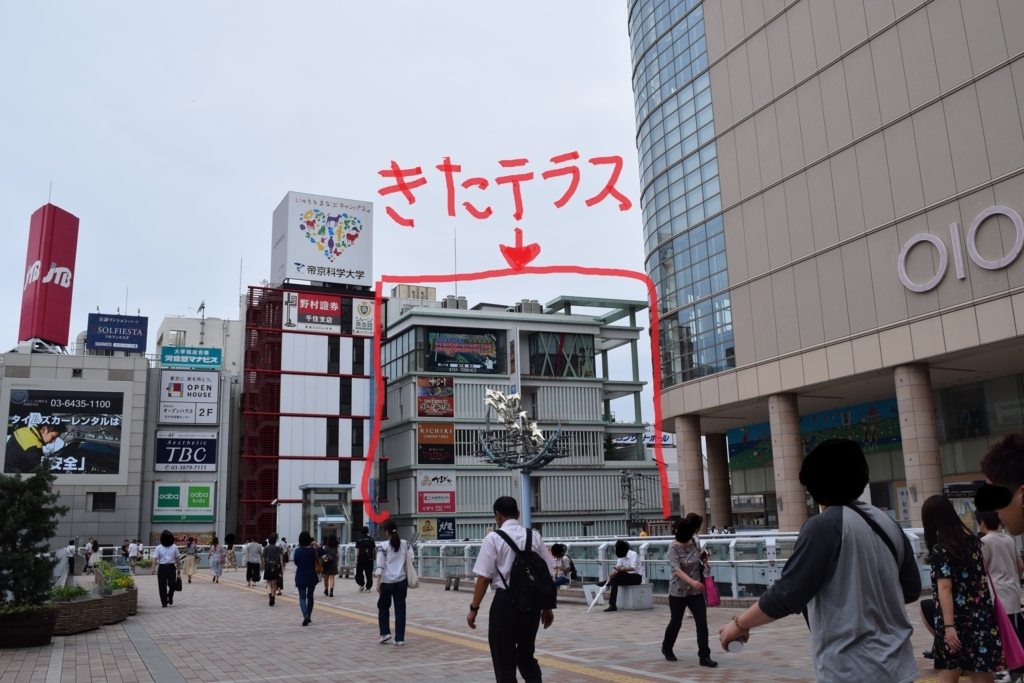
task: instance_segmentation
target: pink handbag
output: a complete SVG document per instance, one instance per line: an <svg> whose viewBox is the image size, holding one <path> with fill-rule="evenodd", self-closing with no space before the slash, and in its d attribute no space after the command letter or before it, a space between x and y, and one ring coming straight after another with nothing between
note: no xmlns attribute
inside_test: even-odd
<svg viewBox="0 0 1024 683"><path fill-rule="evenodd" d="M704 576L703 581L705 588L705 595L708 608L709 607L716 607L721 605L721 598L713 576ZM1006 618L1004 612L1004 619Z"/></svg>
<svg viewBox="0 0 1024 683"><path fill-rule="evenodd" d="M1024 650L1016 634L1015 630L996 593L986 562L985 567L990 593L992 594L998 629L1003 648L1004 657L1007 669L1012 670L1024 666Z"/></svg>

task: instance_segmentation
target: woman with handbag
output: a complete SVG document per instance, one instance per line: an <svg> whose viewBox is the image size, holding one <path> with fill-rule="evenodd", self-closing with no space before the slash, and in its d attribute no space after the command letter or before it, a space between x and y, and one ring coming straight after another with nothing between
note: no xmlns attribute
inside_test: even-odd
<svg viewBox="0 0 1024 683"><path fill-rule="evenodd" d="M333 597L333 589L335 585L335 580L338 573L339 549L339 543L337 537L332 534L328 539L326 545L326 553L323 558L323 569L324 591L325 596Z"/></svg>
<svg viewBox="0 0 1024 683"><path fill-rule="evenodd" d="M325 550L312 541L312 537L308 531L302 531L299 536L299 545L293 553L293 562L295 566L295 585L298 590L300 607L304 619L301 625L306 626L311 623L311 615L314 603L314 594L316 586L319 582L318 574L322 573L323 569L321 557L325 554Z"/></svg>
<svg viewBox="0 0 1024 683"><path fill-rule="evenodd" d="M162 608L173 604L173 597L176 587L176 582L180 582L180 553L174 542L174 536L170 531L164 530L160 537L160 544L155 549L152 556L153 563L151 573L156 574L158 581L158 587Z"/></svg>
<svg viewBox="0 0 1024 683"><path fill-rule="evenodd" d="M687 607L692 612L696 626L699 662L701 666L716 667L718 663L711 659L705 590L702 573L707 569L706 561L694 536L704 520L699 515L691 514L687 518L673 522L674 539L667 552L667 559L671 570L669 602L671 616L662 642L662 653L668 661L677 661L673 650Z"/></svg>
<svg viewBox="0 0 1024 683"><path fill-rule="evenodd" d="M224 566L226 568L232 568L235 572L238 569L236 556L234 547L236 538L233 533L230 533L225 536L226 549L225 547Z"/></svg>
<svg viewBox="0 0 1024 683"><path fill-rule="evenodd" d="M278 593L278 584L282 577L283 569L283 558L284 550L277 544L278 536L276 532L271 534L268 540L268 544L264 551L263 557L264 561L264 578L268 592L269 598L269 605L274 607L275 601L275 597Z"/></svg>
<svg viewBox="0 0 1024 683"><path fill-rule="evenodd" d="M922 507L922 519L926 546L930 554L933 595L937 596L937 607L935 611L933 656L940 683L956 683L962 672L970 675L972 683L991 683L994 679L994 672L1004 668L1003 645L997 625L997 610L986 570L981 542L964 524L949 500L941 495L934 495L925 500Z"/></svg>
<svg viewBox="0 0 1024 683"><path fill-rule="evenodd" d="M182 553L184 556L184 572L187 577L188 583L192 583L192 576L196 574L197 566L197 559L199 550L196 538L189 536L187 539L186 545Z"/></svg>
<svg viewBox="0 0 1024 683"><path fill-rule="evenodd" d="M380 636L379 643L387 643L392 637L390 626L390 608L393 600L395 609L395 635L394 646L404 646L406 619L406 603L407 593L413 579L408 570L413 560L411 545L400 538L397 525L394 520L388 520L382 525L388 541L378 546L375 575L378 577L376 590L380 596L377 603Z"/></svg>

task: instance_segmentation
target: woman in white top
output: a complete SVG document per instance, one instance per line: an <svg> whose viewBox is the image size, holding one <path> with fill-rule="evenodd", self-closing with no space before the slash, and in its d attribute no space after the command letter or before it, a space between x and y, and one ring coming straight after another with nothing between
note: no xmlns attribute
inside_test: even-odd
<svg viewBox="0 0 1024 683"><path fill-rule="evenodd" d="M1024 572L1024 563L1018 553L1013 537L1001 532L998 513L994 511L986 512L976 510L975 515L979 529L982 533L982 551L996 592L1004 609L1014 626L1018 636L1024 634L1024 619L1021 610L1022 591L1021 586L1021 576Z"/></svg>
<svg viewBox="0 0 1024 683"><path fill-rule="evenodd" d="M389 542L378 545L375 574L378 578L377 591L380 595L377 605L380 636L379 642L383 644L391 640L390 619L390 607L393 599L395 608L395 646L404 646L406 614L406 600L408 589L408 582L406 574L406 558L412 556L412 551L408 542L400 539L397 524L392 520L388 520L382 525Z"/></svg>
<svg viewBox="0 0 1024 683"><path fill-rule="evenodd" d="M74 539L70 539L67 548L68 572L68 580L67 585L73 585L74 567L76 552L77 552Z"/></svg>
<svg viewBox="0 0 1024 683"><path fill-rule="evenodd" d="M556 588L571 583L571 563L569 558L565 557L566 546L557 542L551 548L551 553L554 563L553 582Z"/></svg>
<svg viewBox="0 0 1024 683"><path fill-rule="evenodd" d="M180 575L180 561L181 555L174 541L174 537L169 530L163 530L160 539L160 545L155 548L153 555L152 573L157 574L160 599L163 607L173 604L173 596L176 580Z"/></svg>

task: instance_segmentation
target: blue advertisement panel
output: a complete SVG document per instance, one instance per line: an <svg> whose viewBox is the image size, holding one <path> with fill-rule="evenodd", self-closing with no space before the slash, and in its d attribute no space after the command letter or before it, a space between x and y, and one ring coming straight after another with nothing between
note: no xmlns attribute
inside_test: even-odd
<svg viewBox="0 0 1024 683"><path fill-rule="evenodd" d="M158 431L156 437L155 471L202 471L211 472L216 471L217 432L180 432Z"/></svg>
<svg viewBox="0 0 1024 683"><path fill-rule="evenodd" d="M857 442L864 451L897 449L902 447L897 400L893 398L874 402L806 415L800 417L801 439L805 456L821 442L830 439L847 439ZM773 461L770 426L767 422L755 425L733 429L727 432L730 468L739 469L763 466Z"/></svg>
<svg viewBox="0 0 1024 683"><path fill-rule="evenodd" d="M94 349L115 350L145 353L147 344L148 317L113 315L98 313L90 313L88 317L86 344L86 349Z"/></svg>
<svg viewBox="0 0 1024 683"><path fill-rule="evenodd" d="M161 366L167 368L192 368L219 369L222 364L222 349L212 347L185 347L163 346L161 350Z"/></svg>
<svg viewBox="0 0 1024 683"><path fill-rule="evenodd" d="M437 540L456 540L456 518L452 517L443 517L437 519Z"/></svg>

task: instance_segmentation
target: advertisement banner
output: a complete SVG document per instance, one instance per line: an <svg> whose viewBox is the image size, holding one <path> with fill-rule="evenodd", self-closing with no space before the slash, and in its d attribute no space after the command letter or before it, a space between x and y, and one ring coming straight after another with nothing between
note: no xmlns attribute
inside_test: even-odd
<svg viewBox="0 0 1024 683"><path fill-rule="evenodd" d="M160 362L162 367L171 368L219 369L222 365L222 349L212 347L186 347L162 346Z"/></svg>
<svg viewBox="0 0 1024 683"><path fill-rule="evenodd" d="M155 471L202 471L211 472L216 471L217 439L217 432L180 432L158 431L156 437Z"/></svg>
<svg viewBox="0 0 1024 683"><path fill-rule="evenodd" d="M456 509L456 475L455 470L426 470L418 472L417 487L417 513L421 514L442 513L455 513Z"/></svg>
<svg viewBox="0 0 1024 683"><path fill-rule="evenodd" d="M437 531L437 519L424 518L417 521L418 541L429 541L438 540Z"/></svg>
<svg viewBox="0 0 1024 683"><path fill-rule="evenodd" d="M103 349L145 353L147 346L148 318L144 317L113 315L97 313L89 313L88 318L86 349Z"/></svg>
<svg viewBox="0 0 1024 683"><path fill-rule="evenodd" d="M154 482L154 503L152 521L157 522L214 522L215 483L174 483Z"/></svg>
<svg viewBox="0 0 1024 683"><path fill-rule="evenodd" d="M8 474L31 472L45 456L49 459L51 471L60 474L77 474L92 475L119 474L120 469L124 407L124 393L117 392L27 389L11 387L7 421L7 438L3 471Z"/></svg>
<svg viewBox="0 0 1024 683"><path fill-rule="evenodd" d="M79 218L48 202L31 215L25 273L23 279L23 295L18 341L37 338L62 346L68 346L79 224Z"/></svg>
<svg viewBox="0 0 1024 683"><path fill-rule="evenodd" d="M291 292L285 294L285 303L283 327L289 329L308 331L317 331L337 334L341 332L341 296L304 292Z"/></svg>
<svg viewBox="0 0 1024 683"><path fill-rule="evenodd" d="M176 545L181 546L186 545L188 537L194 537L198 545L202 546L206 546L210 545L215 534L214 530L197 532L191 531L186 532L171 530ZM160 545L162 530L151 532L150 545L155 546Z"/></svg>
<svg viewBox="0 0 1024 683"><path fill-rule="evenodd" d="M419 423L417 427L417 442L418 464L431 466L442 465L455 465L455 426L451 424Z"/></svg>
<svg viewBox="0 0 1024 683"><path fill-rule="evenodd" d="M452 517L437 518L437 540L456 540L456 519Z"/></svg>
<svg viewBox="0 0 1024 683"><path fill-rule="evenodd" d="M513 328L508 333L508 359L510 378L510 394L516 394L520 393L521 387L521 365L517 356L517 345L519 338L519 328Z"/></svg>
<svg viewBox="0 0 1024 683"><path fill-rule="evenodd" d="M202 424L218 424L218 400L219 376L216 371L187 371L165 370L161 372L160 407L160 423Z"/></svg>
<svg viewBox="0 0 1024 683"><path fill-rule="evenodd" d="M417 417L454 418L454 377L445 377L419 376L417 380Z"/></svg>
<svg viewBox="0 0 1024 683"><path fill-rule="evenodd" d="M363 299L353 299L353 318L352 333L356 335L372 337L374 333L375 301Z"/></svg>
<svg viewBox="0 0 1024 683"><path fill-rule="evenodd" d="M462 373L477 373L496 374L500 372L498 365L498 345L496 333L429 330L428 335L428 353L426 361L426 371Z"/></svg>
<svg viewBox="0 0 1024 683"><path fill-rule="evenodd" d="M373 202L289 192L273 212L271 268L272 280L277 283L293 280L330 282L371 287L373 283Z"/></svg>

